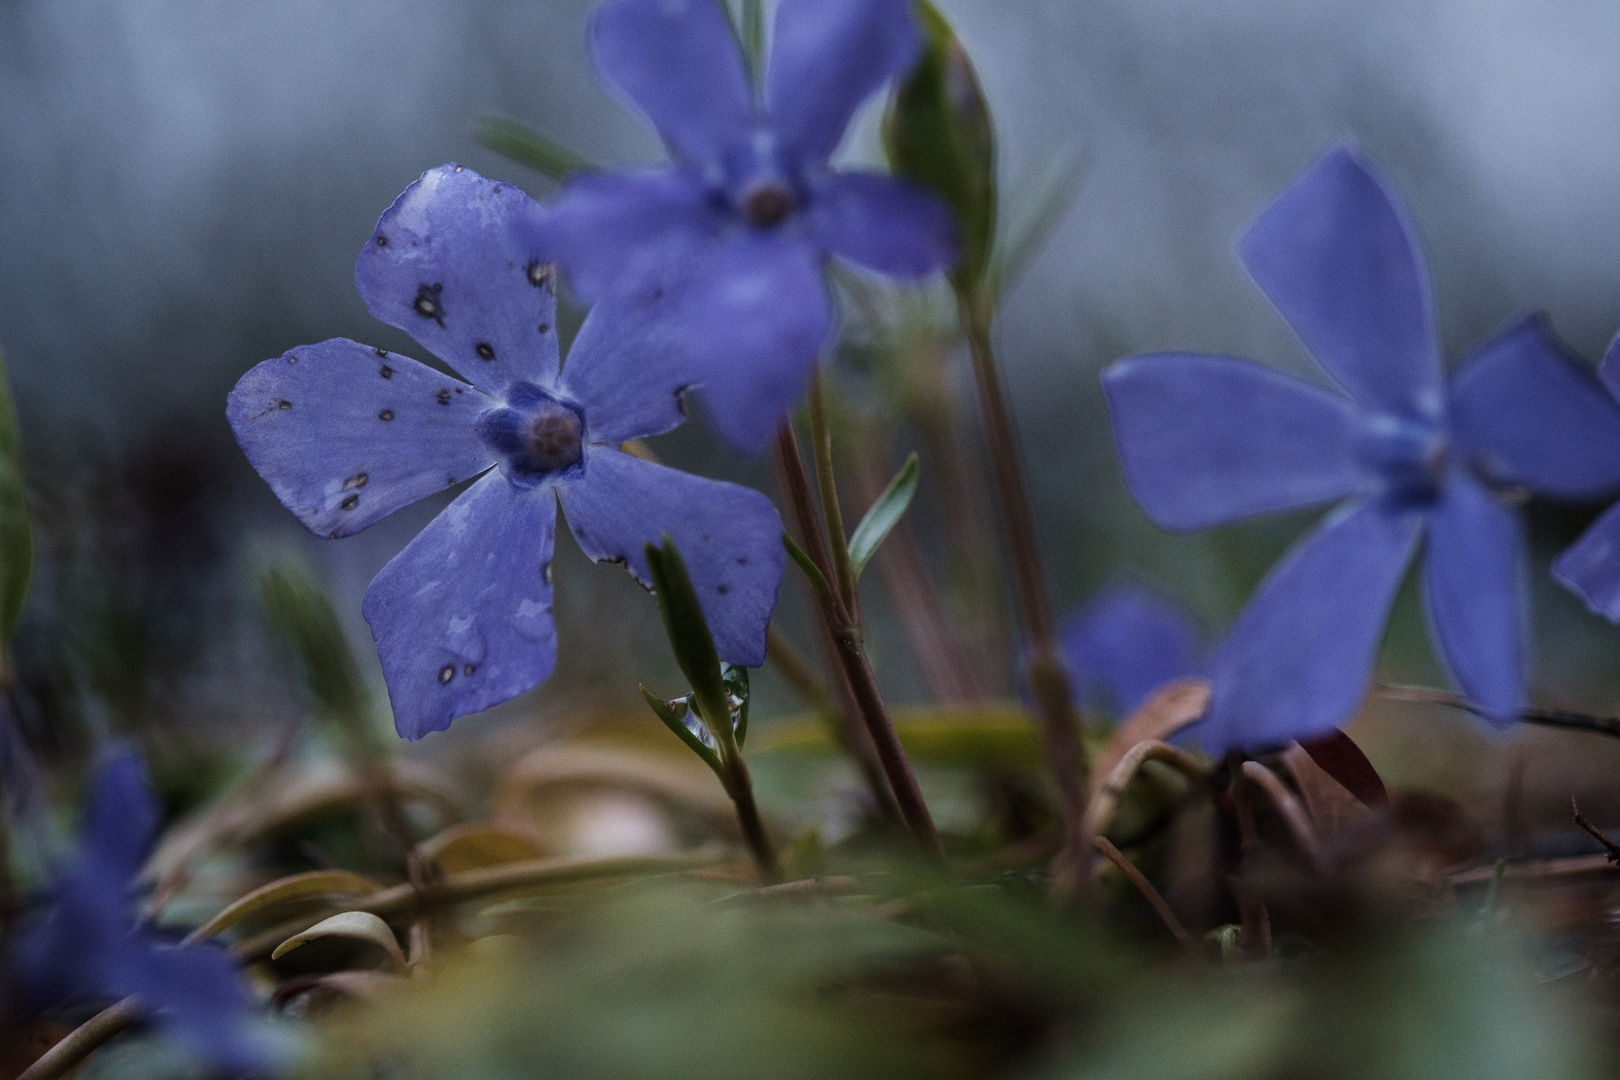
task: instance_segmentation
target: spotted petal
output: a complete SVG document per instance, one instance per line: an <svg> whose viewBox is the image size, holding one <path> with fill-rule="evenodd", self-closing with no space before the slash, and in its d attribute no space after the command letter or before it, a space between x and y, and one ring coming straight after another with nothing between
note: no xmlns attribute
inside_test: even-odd
<svg viewBox="0 0 1620 1080"><path fill-rule="evenodd" d="M856 109L889 79L908 70L920 54L922 38L908 0L783 0L778 9L766 75L766 95L772 128L782 146L806 162L824 162L836 148Z"/></svg>
<svg viewBox="0 0 1620 1080"><path fill-rule="evenodd" d="M810 228L827 250L873 270L902 277L917 277L947 268L955 260L957 244L955 222L949 209L934 195L908 183L872 173L850 172L829 174L816 186L808 210Z"/></svg>
<svg viewBox="0 0 1620 1080"><path fill-rule="evenodd" d="M1238 618L1215 661L1210 717L1200 731L1200 739L1210 752L1273 746L1327 732L1351 717L1366 690L1389 611L1421 530L1421 514L1391 512L1379 501L1367 500L1345 507L1292 549L1270 573Z"/></svg>
<svg viewBox="0 0 1620 1080"><path fill-rule="evenodd" d="M1065 621L1061 629L1062 652L1082 693L1089 697L1102 696L1118 717L1130 715L1158 688L1174 680L1201 674L1205 667L1197 628L1186 610L1153 589L1131 583L1115 583L1105 587Z"/></svg>
<svg viewBox="0 0 1620 1080"><path fill-rule="evenodd" d="M519 489L498 470L489 472L441 513L377 575L366 592L362 611L375 636L399 735L413 740L448 726L456 717L486 709L535 687L549 676L555 664L556 644L549 577L555 526L555 502L549 487Z"/></svg>
<svg viewBox="0 0 1620 1080"><path fill-rule="evenodd" d="M1569 548L1553 563L1553 574L1558 581L1582 598L1592 611L1614 622L1620 622L1620 504L1608 510Z"/></svg>
<svg viewBox="0 0 1620 1080"><path fill-rule="evenodd" d="M559 360L553 279L541 253L540 208L524 192L509 184L494 182L451 163L429 171L405 190L383 216L356 264L356 284L373 316L405 331L474 384L493 393L522 380L544 384L555 377Z"/></svg>
<svg viewBox="0 0 1620 1080"><path fill-rule="evenodd" d="M1497 722L1509 722L1525 702L1526 654L1523 584L1524 541L1517 518L1473 478L1461 473L1451 479L1431 516L1424 566L1424 597L1433 637L1450 674L1466 696L1484 707Z"/></svg>
<svg viewBox="0 0 1620 1080"><path fill-rule="evenodd" d="M655 465L616 450L599 447L591 449L582 477L558 486L563 512L580 547L594 560L623 562L639 583L653 587L643 548L668 533L679 549L709 623L720 658L738 666L757 666L764 662L766 629L775 604L785 561L780 520L769 499L756 491Z"/></svg>
<svg viewBox="0 0 1620 1080"><path fill-rule="evenodd" d="M1451 381L1449 414L1458 447L1483 455L1482 464L1495 481L1526 486L1542 494L1576 499L1597 497L1620 486L1620 406L1589 372L1561 349L1542 315L1522 320L1481 347Z"/></svg>
<svg viewBox="0 0 1620 1080"><path fill-rule="evenodd" d="M398 509L487 469L495 459L475 434L476 419L492 402L480 391L406 357L382 352L344 338L292 350L279 359L262 362L241 378L229 397L227 415L243 451L283 504L318 536L348 536Z"/></svg>
<svg viewBox="0 0 1620 1080"><path fill-rule="evenodd" d="M1342 397L1244 360L1195 354L1151 354L1123 359L1104 372L1103 385L1112 415L1114 434L1130 489L1151 518L1166 529L1192 530L1259 514L1311 505L1347 495L1366 483L1355 456L1357 414L1353 404Z"/></svg>
<svg viewBox="0 0 1620 1080"><path fill-rule="evenodd" d="M1437 417L1442 406L1440 358L1428 282L1415 235L1395 194L1373 166L1352 148L1340 146L1317 162L1263 212L1240 242L1240 254L1250 274L1285 317L1316 360L1357 400L1380 410L1406 416Z"/></svg>
<svg viewBox="0 0 1620 1080"><path fill-rule="evenodd" d="M620 90L655 126L677 159L705 165L720 163L727 149L747 142L752 127L753 107L748 75L737 43L720 5L713 0L614 0L599 7L591 25L590 38L599 75Z"/></svg>

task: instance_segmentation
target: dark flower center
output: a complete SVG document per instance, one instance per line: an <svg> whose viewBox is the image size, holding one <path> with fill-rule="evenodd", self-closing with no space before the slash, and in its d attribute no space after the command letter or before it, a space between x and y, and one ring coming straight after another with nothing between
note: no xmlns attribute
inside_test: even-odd
<svg viewBox="0 0 1620 1080"><path fill-rule="evenodd" d="M584 419L574 406L557 400L530 383L518 383L508 393L505 406L489 410L478 419L478 432L485 443L505 457L508 476L517 481L534 481L569 470L580 464L583 455Z"/></svg>
<svg viewBox="0 0 1620 1080"><path fill-rule="evenodd" d="M1380 416L1371 419L1364 428L1359 450L1362 461L1382 477L1391 493L1405 500L1425 503L1438 497L1445 478L1450 456L1450 443L1443 428L1433 422L1388 416Z"/></svg>
<svg viewBox="0 0 1620 1080"><path fill-rule="evenodd" d="M742 212L745 219L757 227L767 228L777 226L790 215L796 206L793 194L783 185L774 181L767 181L754 186L744 194L741 203Z"/></svg>

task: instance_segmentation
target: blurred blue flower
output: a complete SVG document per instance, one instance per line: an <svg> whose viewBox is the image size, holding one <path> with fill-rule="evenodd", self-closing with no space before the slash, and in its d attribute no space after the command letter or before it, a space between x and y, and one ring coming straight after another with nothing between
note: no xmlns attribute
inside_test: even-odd
<svg viewBox="0 0 1620 1080"><path fill-rule="evenodd" d="M538 206L519 190L450 164L424 174L383 215L355 270L359 290L374 316L405 331L470 381L465 383L415 361L340 338L301 348L252 368L231 392L227 413L242 449L284 505L320 536L346 536L421 498L483 474L385 567L368 588L362 610L375 635L399 734L414 739L529 690L550 676L557 656L550 573L558 503L582 549L593 559L623 563L640 583L652 587L642 547L668 533L680 547L723 658L742 667L763 663L766 631L785 561L780 521L770 501L758 492L657 466L618 449L625 440L665 432L681 423L681 381L664 356L665 300L653 294L598 305L584 322L563 368L557 339L552 271L532 247Z"/></svg>
<svg viewBox="0 0 1620 1080"><path fill-rule="evenodd" d="M1620 623L1620 503L1604 513L1581 537L1553 563L1554 577L1582 598L1593 612ZM1620 400L1620 334L1610 344L1599 371L1600 376L1609 393Z"/></svg>
<svg viewBox="0 0 1620 1080"><path fill-rule="evenodd" d="M1104 383L1127 481L1150 517L1166 528L1185 530L1340 499L1346 502L1277 564L1239 617L1214 662L1212 705L1201 738L1210 750L1267 745L1323 733L1347 719L1365 692L1391 603L1421 535L1427 533L1422 591L1436 650L1465 694L1505 721L1522 706L1526 691L1521 534L1517 520L1497 496L1518 488L1566 498L1589 498L1620 484L1620 410L1581 366L1564 355L1539 316L1523 319L1480 347L1445 386L1427 278L1412 229L1385 180L1355 150L1341 146L1327 154L1266 210L1239 243L1244 265L1324 369L1349 393L1347 397L1234 358L1192 354L1127 357L1105 372Z"/></svg>
<svg viewBox="0 0 1620 1080"><path fill-rule="evenodd" d="M833 171L828 163L857 107L892 77L910 68L923 45L909 0L782 0L760 94L756 94L743 56L720 3L710 0L612 0L597 9L590 38L600 75L658 128L674 161L667 167L579 175L568 184L545 221L546 251L565 266L574 289L587 301L625 293L679 264L684 284L676 323L715 423L729 440L748 452L760 449L802 388L827 334L830 307L819 268L830 253L883 273L914 278L945 268L955 256L955 228L946 205L917 187L874 173Z"/></svg>
<svg viewBox="0 0 1620 1080"><path fill-rule="evenodd" d="M1154 589L1136 583L1118 582L1105 586L1064 621L1059 631L1063 654L1082 702L1092 710L1110 711L1119 718L1129 717L1159 688L1176 680L1203 675L1207 666L1199 631L1191 616L1181 605Z"/></svg>
<svg viewBox="0 0 1620 1080"><path fill-rule="evenodd" d="M126 747L109 756L93 782L78 852L57 878L48 895L49 906L42 918L24 927L14 959L25 998L43 1009L81 1000L101 1004L137 994L144 1010L177 1041L219 1068L238 1074L258 1073L272 1066L271 1049L254 1026L230 955L210 943L178 946L139 921L132 897L135 880L158 826L158 809L137 755Z"/></svg>

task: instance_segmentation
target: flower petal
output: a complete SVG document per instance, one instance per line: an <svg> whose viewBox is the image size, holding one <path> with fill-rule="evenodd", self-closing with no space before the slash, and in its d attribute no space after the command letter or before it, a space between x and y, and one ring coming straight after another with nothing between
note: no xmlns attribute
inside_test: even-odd
<svg viewBox="0 0 1620 1080"><path fill-rule="evenodd" d="M890 78L909 70L922 48L922 37L908 0L782 0L777 12L765 81L770 124L780 144L805 162L825 161L836 149L855 110Z"/></svg>
<svg viewBox="0 0 1620 1080"><path fill-rule="evenodd" d="M283 504L317 535L333 537L350 535L398 509L485 470L496 458L475 433L476 418L492 404L484 393L411 359L340 338L292 350L279 359L263 361L243 376L228 398L227 416L244 453Z"/></svg>
<svg viewBox="0 0 1620 1080"><path fill-rule="evenodd" d="M685 562L722 659L739 666L759 666L765 659L765 634L776 599L785 561L781 521L768 497L739 485L706 479L650 463L610 448L592 448L582 478L558 486L563 512L580 547L594 560L622 562L642 586L653 587L643 548L668 533L675 542Z"/></svg>
<svg viewBox="0 0 1620 1080"><path fill-rule="evenodd" d="M754 112L748 74L739 48L724 12L714 0L615 0L599 8L591 24L590 38L599 75L616 87L654 124L676 159L704 165L719 163L728 148L747 142L753 126Z"/></svg>
<svg viewBox="0 0 1620 1080"><path fill-rule="evenodd" d="M157 1022L215 1067L235 1075L256 1075L272 1066L275 1058L268 1043L253 1038L247 1004L236 966L226 951L207 942L181 947L150 945L139 953L119 992L136 994L144 1004L155 1011Z"/></svg>
<svg viewBox="0 0 1620 1080"><path fill-rule="evenodd" d="M1063 623L1060 634L1064 657L1083 695L1095 698L1100 690L1104 705L1120 717L1128 716L1158 688L1174 680L1201 674L1204 666L1197 627L1185 609L1157 591L1138 584L1118 582L1106 586Z"/></svg>
<svg viewBox="0 0 1620 1080"><path fill-rule="evenodd" d="M403 330L478 387L496 393L518 380L544 384L555 377L559 359L553 277L540 254L540 207L514 185L494 182L458 165L450 164L428 171L406 189L383 216L356 264L356 285L373 316Z"/></svg>
<svg viewBox="0 0 1620 1080"><path fill-rule="evenodd" d="M1451 676L1468 698L1485 708L1498 722L1508 722L1525 703L1526 659L1523 587L1524 540L1516 516L1499 503L1483 485L1465 474L1454 474L1430 517L1428 541L1424 561L1424 597L1433 639Z"/></svg>
<svg viewBox="0 0 1620 1080"><path fill-rule="evenodd" d="M1339 498L1361 488L1367 481L1356 460L1357 412L1353 404L1340 396L1250 362L1219 356L1165 353L1128 357L1105 370L1102 378L1113 421L1114 436L1131 490L1151 518L1166 529L1191 530L1264 513L1291 509Z"/></svg>
<svg viewBox="0 0 1620 1080"><path fill-rule="evenodd" d="M743 234L718 245L689 268L689 280L679 290L673 315L684 338L694 378L703 386L702 397L714 425L737 448L752 454L764 446L804 387L828 331L828 304L815 251L794 239Z"/></svg>
<svg viewBox="0 0 1620 1080"><path fill-rule="evenodd" d="M1449 411L1454 436L1460 448L1483 454L1481 464L1492 481L1526 486L1540 493L1574 499L1597 497L1620 486L1620 407L1592 375L1563 351L1542 316L1535 315L1521 321L1479 348L1451 381Z"/></svg>
<svg viewBox="0 0 1620 1080"><path fill-rule="evenodd" d="M1615 622L1620 622L1620 505L1615 505L1599 517L1576 542L1556 559L1552 568L1554 577L1562 584L1581 597L1593 612Z"/></svg>
<svg viewBox="0 0 1620 1080"><path fill-rule="evenodd" d="M908 183L873 173L847 172L827 175L815 188L808 208L809 228L826 249L860 265L894 276L917 277L950 267L957 254L956 226L949 208L931 193Z"/></svg>
<svg viewBox="0 0 1620 1080"><path fill-rule="evenodd" d="M375 636L399 735L413 740L448 726L457 717L509 700L546 680L555 665L556 642L549 577L555 526L555 503L550 486L519 490L499 471L491 471L460 496L378 573L365 594L362 611Z"/></svg>
<svg viewBox="0 0 1620 1080"><path fill-rule="evenodd" d="M571 179L538 226L541 247L546 257L562 264L573 292L588 302L611 295L639 292L649 283L667 277L669 264L682 258L693 245L701 244L720 229L722 215L710 202L702 179L687 170L664 168L626 172L586 173Z"/></svg>
<svg viewBox="0 0 1620 1080"><path fill-rule="evenodd" d="M590 442L612 444L669 431L685 420L681 396L695 380L688 345L676 315L677 295L661 289L638 296L602 300L592 307L570 347L559 388L585 411Z"/></svg>
<svg viewBox="0 0 1620 1080"><path fill-rule="evenodd" d="M1342 723L1353 713L1365 692L1391 605L1421 531L1421 514L1391 512L1381 501L1367 500L1348 505L1299 543L1272 570L1238 618L1215 660L1210 718L1198 735L1210 753L1275 745L1320 734Z"/></svg>
<svg viewBox="0 0 1620 1080"><path fill-rule="evenodd" d="M1359 402L1405 416L1438 417L1442 404L1442 375L1428 282L1415 235L1395 194L1374 167L1352 148L1341 146L1327 153L1264 211L1240 241L1240 254L1251 276L1286 318L1312 355Z"/></svg>
<svg viewBox="0 0 1620 1080"><path fill-rule="evenodd" d="M159 825L159 806L148 782L146 770L138 754L127 744L115 749L100 767L93 783L82 829L83 849L80 856L85 872L105 881L116 895L127 891L142 867Z"/></svg>

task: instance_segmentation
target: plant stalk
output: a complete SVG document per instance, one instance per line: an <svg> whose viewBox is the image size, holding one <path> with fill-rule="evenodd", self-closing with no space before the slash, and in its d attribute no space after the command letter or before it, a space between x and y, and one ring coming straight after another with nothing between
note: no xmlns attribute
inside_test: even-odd
<svg viewBox="0 0 1620 1080"><path fill-rule="evenodd" d="M827 530L832 563L836 576L836 585L852 625L859 625L859 598L840 505L838 499L832 457L830 430L826 418L823 381L820 372L812 373L809 395L809 420L820 499Z"/></svg>

